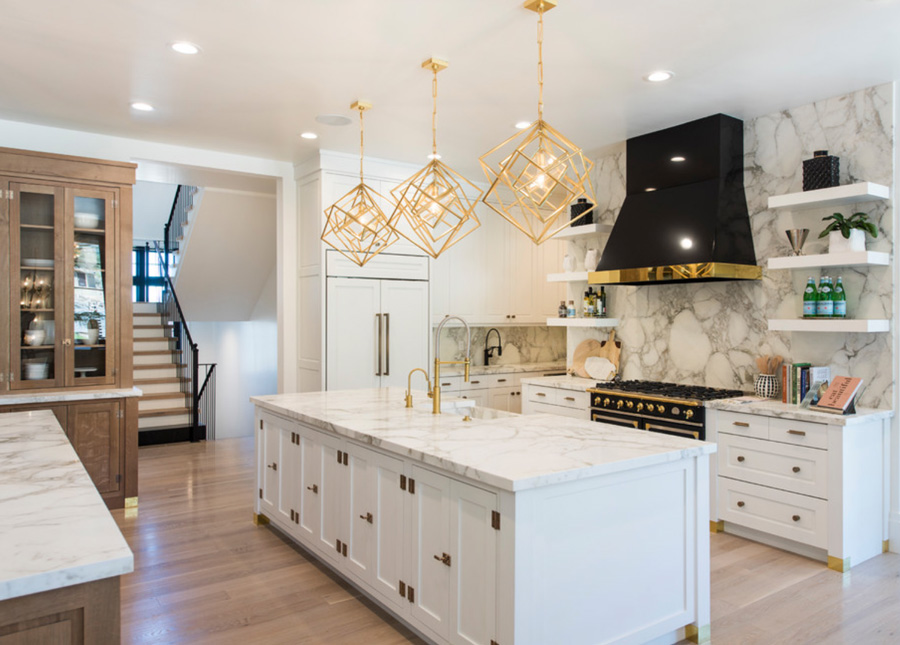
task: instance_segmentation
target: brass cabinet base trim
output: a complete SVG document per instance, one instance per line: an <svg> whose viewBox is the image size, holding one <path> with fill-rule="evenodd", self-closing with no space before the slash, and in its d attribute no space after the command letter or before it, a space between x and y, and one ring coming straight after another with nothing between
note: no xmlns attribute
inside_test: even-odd
<svg viewBox="0 0 900 645"><path fill-rule="evenodd" d="M263 514L253 513L253 523L257 526L261 526L269 524L270 522L269 518Z"/></svg>
<svg viewBox="0 0 900 645"><path fill-rule="evenodd" d="M685 626L685 637L693 643L705 643L710 642L711 636L710 637L711 631L709 624L699 627L695 625L691 624Z"/></svg>
<svg viewBox="0 0 900 645"><path fill-rule="evenodd" d="M851 566L849 557L843 559L832 556L828 556L827 564L828 568L840 572L846 572L850 570Z"/></svg>
<svg viewBox="0 0 900 645"><path fill-rule="evenodd" d="M138 508L138 496L132 497L126 497L124 500L124 508Z"/></svg>
<svg viewBox="0 0 900 645"><path fill-rule="evenodd" d="M747 265L717 262L634 268L589 272L588 284L624 284L655 283L685 280L710 279L737 280L760 280L762 276L762 267L755 265Z"/></svg>
<svg viewBox="0 0 900 645"><path fill-rule="evenodd" d="M724 532L724 520L720 520L716 521L709 521L710 529L710 533L717 533Z"/></svg>
<svg viewBox="0 0 900 645"><path fill-rule="evenodd" d="M890 540L883 540L882 550L883 554L889 552L890 546Z"/></svg>

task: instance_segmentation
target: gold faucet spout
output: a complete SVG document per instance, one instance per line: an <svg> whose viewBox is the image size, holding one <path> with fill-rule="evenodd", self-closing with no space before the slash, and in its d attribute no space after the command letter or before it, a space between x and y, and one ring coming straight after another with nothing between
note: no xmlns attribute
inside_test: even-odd
<svg viewBox="0 0 900 645"><path fill-rule="evenodd" d="M413 408L413 403L411 385L411 381L412 375L416 372L422 372L426 379L426 382L428 386L428 396L432 398L433 394L432 385L427 372L421 368L415 368L408 374L408 386L405 399L406 404L405 408Z"/></svg>
<svg viewBox="0 0 900 645"><path fill-rule="evenodd" d="M434 352L435 356L434 365L434 385L432 389L433 393L433 414L441 414L441 409L440 366L451 364L464 364L464 381L469 383L470 367L471 343L471 336L469 327L465 320L460 317L447 315L439 324L435 330L434 343ZM465 328L467 337L466 358L462 361L441 361L439 355L439 340L440 332L443 327L449 320L454 318L460 321Z"/></svg>

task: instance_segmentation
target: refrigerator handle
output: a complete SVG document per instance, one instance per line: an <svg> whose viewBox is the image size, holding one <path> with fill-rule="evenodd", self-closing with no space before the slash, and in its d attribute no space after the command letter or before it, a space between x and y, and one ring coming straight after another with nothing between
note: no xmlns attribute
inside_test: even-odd
<svg viewBox="0 0 900 645"><path fill-rule="evenodd" d="M377 325L376 342L377 346L376 369L375 376L381 376L382 354L382 319L381 314L375 314Z"/></svg>
<svg viewBox="0 0 900 645"><path fill-rule="evenodd" d="M384 343L385 347L385 364L384 375L389 377L390 371L390 322L389 313L383 314L385 323Z"/></svg>

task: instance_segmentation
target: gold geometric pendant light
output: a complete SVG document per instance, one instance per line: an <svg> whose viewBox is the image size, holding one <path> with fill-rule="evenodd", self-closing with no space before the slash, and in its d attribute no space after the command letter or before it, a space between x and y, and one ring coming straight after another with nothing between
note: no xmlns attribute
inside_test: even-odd
<svg viewBox="0 0 900 645"><path fill-rule="evenodd" d="M372 107L371 103L356 100L350 108L359 110L360 122L360 183L325 210L326 222L321 238L323 242L333 247L350 260L361 266L384 250L399 238L387 217L378 204L379 200L388 201L364 183L363 174L364 131L363 122L363 113Z"/></svg>
<svg viewBox="0 0 900 645"><path fill-rule="evenodd" d="M593 166L579 147L543 120L543 13L557 6L556 0L528 0L522 6L538 13L538 82L539 86L538 119L527 129L511 137L480 157L480 163L491 185L483 199L487 205L539 244L566 228L591 211L587 210L573 220L568 218L568 208L578 197L586 197L591 204L597 204L589 174Z"/></svg>
<svg viewBox="0 0 900 645"><path fill-rule="evenodd" d="M480 226L474 210L483 192L439 159L436 143L437 73L448 66L448 62L433 58L422 62L422 67L433 71L432 89L433 99L432 130L433 146L430 163L391 191L397 205L390 221L397 232L434 258Z"/></svg>

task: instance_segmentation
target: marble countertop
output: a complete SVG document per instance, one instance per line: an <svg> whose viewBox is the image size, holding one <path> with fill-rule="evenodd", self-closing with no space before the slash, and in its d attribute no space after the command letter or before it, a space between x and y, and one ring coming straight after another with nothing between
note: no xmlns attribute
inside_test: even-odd
<svg viewBox="0 0 900 645"><path fill-rule="evenodd" d="M565 376L542 377L526 378L521 380L521 384L525 384L576 391L585 391L589 388L595 387L598 381L595 379L588 379L575 376L563 375Z"/></svg>
<svg viewBox="0 0 900 645"><path fill-rule="evenodd" d="M26 404L35 404L69 402L122 398L141 397L143 392L138 388L100 388L72 389L64 391L32 393L22 392L0 396L0 406Z"/></svg>
<svg viewBox="0 0 900 645"><path fill-rule="evenodd" d="M252 397L251 401L264 410L437 467L469 479L509 491L517 491L695 457L716 451L714 444L655 433L639 432L613 425L546 414L519 416L487 420L476 418L466 423L459 414L448 413L433 415L425 391L414 391L415 408L404 408L404 391L401 387L358 390L300 393Z"/></svg>
<svg viewBox="0 0 900 645"><path fill-rule="evenodd" d="M553 362L491 365L487 366L481 365L474 365L470 366L470 375L497 374L537 372L566 372L566 365L565 361L557 361ZM443 366L442 364L441 369L441 376L455 376L462 375L464 371L463 366L453 365Z"/></svg>
<svg viewBox="0 0 900 645"><path fill-rule="evenodd" d="M42 411L0 414L0 555L0 601L30 594L121 575L133 571L133 555L114 520L52 412Z"/></svg>
<svg viewBox="0 0 900 645"><path fill-rule="evenodd" d="M741 397L708 401L705 404L707 408L738 412L836 425L850 426L888 418L894 415L893 410L883 409L859 408L857 413L852 415L839 415L822 412L783 403L773 399L765 399L749 395Z"/></svg>

